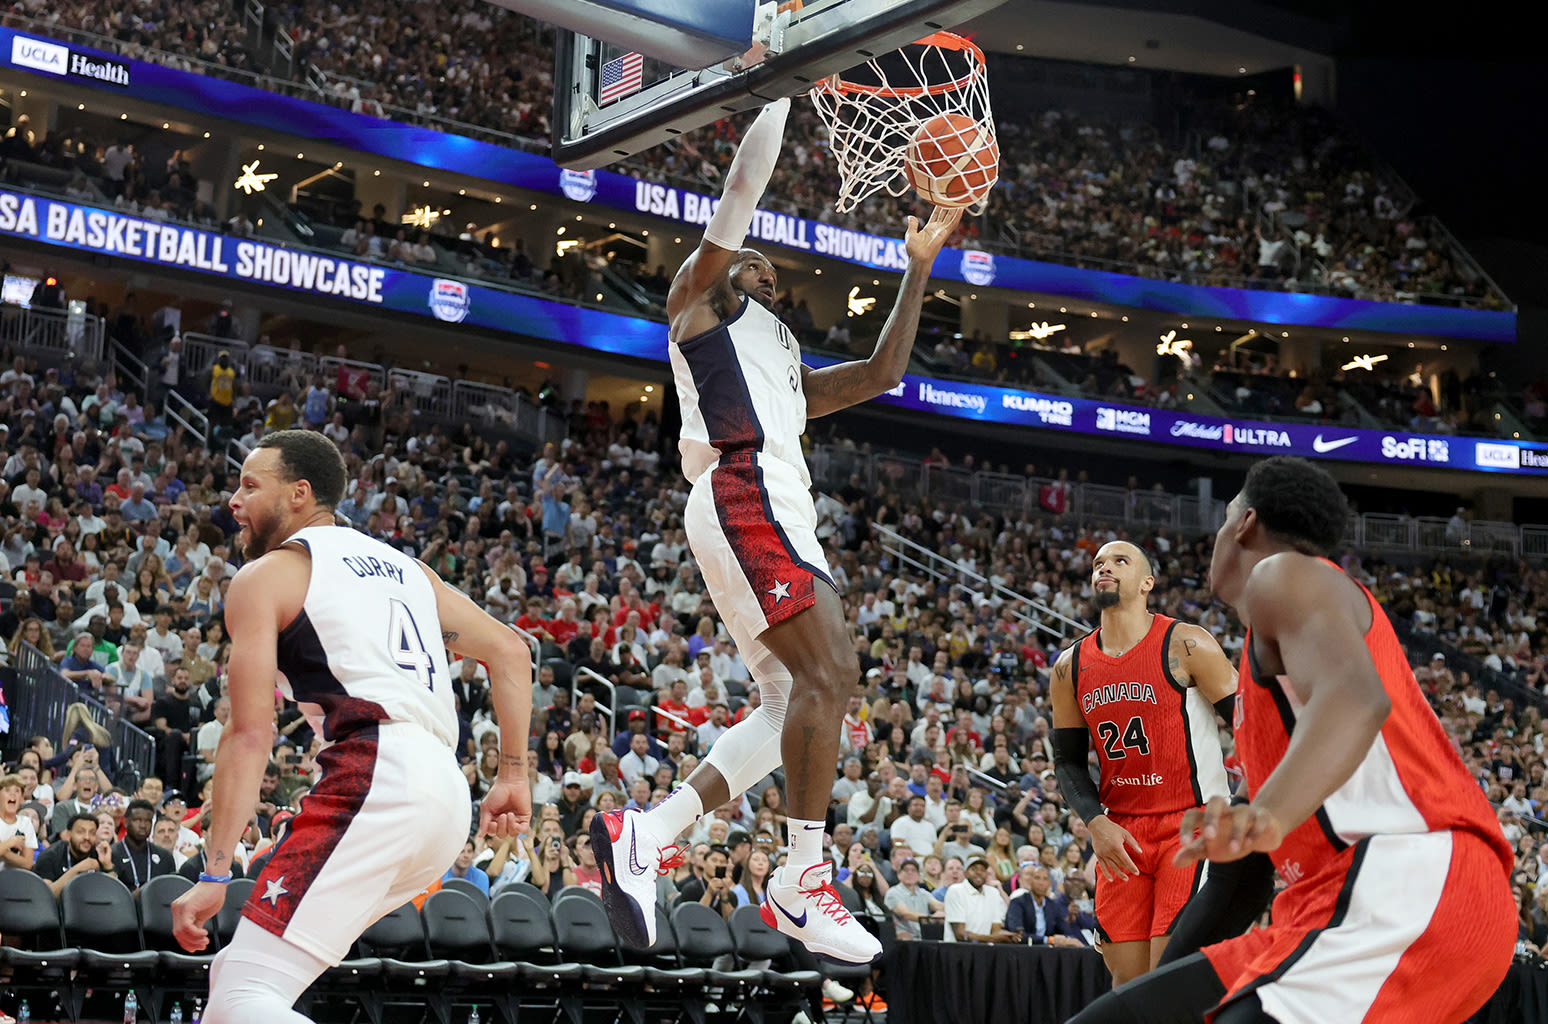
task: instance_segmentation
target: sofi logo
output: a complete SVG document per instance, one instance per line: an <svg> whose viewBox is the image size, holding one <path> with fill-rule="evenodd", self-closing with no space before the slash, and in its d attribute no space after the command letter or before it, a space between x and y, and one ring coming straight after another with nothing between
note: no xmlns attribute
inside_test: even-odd
<svg viewBox="0 0 1548 1024"><path fill-rule="evenodd" d="M1381 453L1383 458L1402 461L1422 461L1434 463L1449 463L1449 442L1441 439L1428 439L1421 437L1411 437L1406 439L1389 435L1382 438ZM1513 461L1510 468L1516 468Z"/></svg>
<svg viewBox="0 0 1548 1024"><path fill-rule="evenodd" d="M66 75L69 52L68 47L18 35L13 38L11 57L12 63L18 66L61 76Z"/></svg>
<svg viewBox="0 0 1548 1024"><path fill-rule="evenodd" d="M1513 470L1520 467L1522 450L1518 446L1486 442L1477 442L1475 446L1475 459L1478 466L1496 469L1506 469Z"/></svg>

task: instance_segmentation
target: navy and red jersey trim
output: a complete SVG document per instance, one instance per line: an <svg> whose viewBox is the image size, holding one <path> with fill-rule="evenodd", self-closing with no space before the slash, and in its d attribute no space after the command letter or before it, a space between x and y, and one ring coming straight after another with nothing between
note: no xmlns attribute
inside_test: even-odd
<svg viewBox="0 0 1548 1024"><path fill-rule="evenodd" d="M353 731L347 741L323 748L317 759L322 774L317 784L303 800L301 810L273 850L242 910L242 915L277 936L283 937L302 900L337 850L353 820L362 809L373 782L379 747L378 731L374 723Z"/></svg>
<svg viewBox="0 0 1548 1024"><path fill-rule="evenodd" d="M759 604L766 621L772 626L815 604L815 581L819 579L837 590L830 576L820 568L802 559L775 515L760 465L749 455L724 456L711 471L710 482L719 524Z"/></svg>
<svg viewBox="0 0 1548 1024"><path fill-rule="evenodd" d="M765 431L756 414L752 396L729 329L746 313L750 299L745 298L733 314L706 331L677 343L694 383L698 398L698 409L704 421L709 445L722 454L742 450L760 450L765 443Z"/></svg>

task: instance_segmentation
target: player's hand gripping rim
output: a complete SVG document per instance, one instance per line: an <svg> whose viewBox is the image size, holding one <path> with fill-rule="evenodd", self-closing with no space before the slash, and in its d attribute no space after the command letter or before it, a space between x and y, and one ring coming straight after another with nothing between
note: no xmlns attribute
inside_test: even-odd
<svg viewBox="0 0 1548 1024"><path fill-rule="evenodd" d="M1254 852L1270 852L1278 848L1284 838L1284 827L1268 809L1251 804L1232 805L1224 797L1214 797L1205 807L1190 809L1184 814L1180 829L1181 846L1174 860L1176 866L1185 867L1202 859L1220 862L1234 861Z"/></svg>
<svg viewBox="0 0 1548 1024"><path fill-rule="evenodd" d="M1143 853L1143 848L1132 834L1105 814L1087 824L1092 836L1093 851L1097 857L1097 868L1108 881L1122 881L1141 872L1125 847L1131 847L1137 853Z"/></svg>

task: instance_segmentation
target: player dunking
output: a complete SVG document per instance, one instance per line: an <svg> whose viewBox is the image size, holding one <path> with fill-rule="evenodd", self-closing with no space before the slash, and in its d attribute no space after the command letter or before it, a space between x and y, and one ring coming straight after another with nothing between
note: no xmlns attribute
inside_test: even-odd
<svg viewBox="0 0 1548 1024"><path fill-rule="evenodd" d="M860 677L851 637L815 531L816 517L800 440L807 421L868 400L897 385L909 360L926 283L935 257L960 220L961 210L937 210L923 227L910 217L905 242L909 262L894 309L870 358L818 369L803 366L796 338L770 311L778 282L772 262L743 243L778 156L790 100L780 100L764 108L742 141L727 176L726 187L699 246L678 271L668 296L670 356L682 410L681 453L684 472L692 486L684 518L690 546L714 603L759 687L761 707L718 739L687 784L651 812L622 811L596 816L591 831L603 873L603 895L618 933L635 944L649 946L655 939L655 875L673 853L669 845L708 809L716 808L780 766L785 768L790 841L788 861L769 880L763 919L819 954L844 962L868 963L882 951L879 942L846 912L833 886L821 843L846 700Z"/></svg>
<svg viewBox="0 0 1548 1024"><path fill-rule="evenodd" d="M1373 596L1326 558L1339 542L1349 507L1331 476L1303 459L1277 457L1254 465L1217 535L1210 576L1213 589L1249 627L1238 690L1235 738L1252 802L1234 808L1217 799L1184 818L1179 862L1239 860L1258 850L1269 854L1287 886L1275 901L1272 925L1205 948L1095 1002L1074 1019L1081 1024L1108 1024L1208 1019L1218 1024L1298 1024L1306 1021L1444 1023L1464 1021L1488 999L1507 973L1518 928L1509 884L1513 854L1490 807L1422 695L1388 619Z"/></svg>
<svg viewBox="0 0 1548 1024"><path fill-rule="evenodd" d="M267 435L245 461L231 507L248 561L232 582L224 612L231 640L229 717L217 755L212 820L206 835L207 873L173 905L176 936L189 951L206 947L204 923L222 907L235 844L251 814L272 745L275 683L298 703L328 744L318 758L323 774L260 875L232 942L214 960L207 1020L220 1024L302 1024L308 1019L291 1009L295 1000L371 923L416 895L451 864L469 833L467 786L453 753L458 731L444 647L488 663L504 752L497 779L482 802L480 830L508 836L527 828L531 806L524 760L530 719L531 654L512 633L416 560L334 521L348 476L338 450L320 433L286 430Z"/></svg>
<svg viewBox="0 0 1548 1024"><path fill-rule="evenodd" d="M1147 555L1133 543L1118 540L1104 545L1093 559L1092 582L1102 625L1061 654L1054 667L1051 692L1056 770L1062 793L1089 827L1098 864L1095 914L1104 939L1102 951L1116 987L1148 971L1159 961L1174 923L1200 882L1200 869L1173 865L1182 814L1228 792L1215 716L1217 710L1230 722L1234 683L1231 665L1207 629L1147 611L1147 599L1155 583ZM1094 737L1100 768L1100 788L1092 782L1087 766L1089 744Z"/></svg>

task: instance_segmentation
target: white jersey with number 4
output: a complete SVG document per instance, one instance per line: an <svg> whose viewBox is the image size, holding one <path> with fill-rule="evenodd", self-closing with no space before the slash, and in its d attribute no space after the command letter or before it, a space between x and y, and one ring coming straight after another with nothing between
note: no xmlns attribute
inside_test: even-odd
<svg viewBox="0 0 1548 1024"><path fill-rule="evenodd" d="M306 548L311 558L310 582L301 612L278 636L277 666L282 676L281 686L299 704L323 738L333 741L380 722L410 722L422 727L453 748L459 732L434 587L414 558L348 527L320 526L301 529L285 542Z"/></svg>

